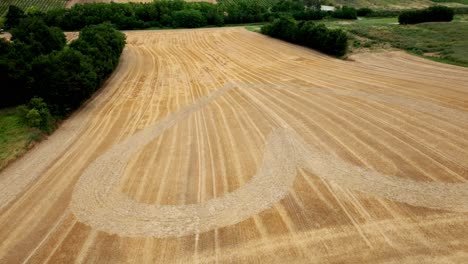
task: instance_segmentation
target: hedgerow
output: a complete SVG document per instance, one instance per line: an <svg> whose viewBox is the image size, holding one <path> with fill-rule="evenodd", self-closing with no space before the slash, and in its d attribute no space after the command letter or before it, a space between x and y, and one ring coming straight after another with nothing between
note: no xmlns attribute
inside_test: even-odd
<svg viewBox="0 0 468 264"><path fill-rule="evenodd" d="M414 24L426 22L448 22L453 20L454 15L454 11L448 7L440 6L434 6L426 9L410 11L407 11L400 14L398 18L400 24Z"/></svg>
<svg viewBox="0 0 468 264"><path fill-rule="evenodd" d="M68 9L58 9L50 10L44 13L38 11L34 15L42 17L48 26L55 26L68 31L75 31L80 30L86 26L107 22L111 23L121 30L138 29L153 27L201 27L207 25L217 25L262 22L267 22L285 14L290 15L299 20L319 20L330 14L321 11L315 5L311 5L308 1L284 0L272 2L267 5L263 0L249 0L221 1L217 4L202 2L185 2L181 0L160 0L149 3L95 3L77 4Z"/></svg>
<svg viewBox="0 0 468 264"><path fill-rule="evenodd" d="M340 29L328 29L324 24L317 24L311 21L301 21L299 22L290 17L281 17L268 24L264 25L261 29L262 33L273 37L312 48L334 56L342 56L346 54L347 48L348 38L345 32Z"/></svg>

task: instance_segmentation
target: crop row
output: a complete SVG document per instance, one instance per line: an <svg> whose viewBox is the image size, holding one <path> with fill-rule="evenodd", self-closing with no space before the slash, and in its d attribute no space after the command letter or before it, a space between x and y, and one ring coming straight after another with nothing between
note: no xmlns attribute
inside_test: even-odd
<svg viewBox="0 0 468 264"><path fill-rule="evenodd" d="M1 0L0 3L0 16L6 13L10 5L14 5L21 8L21 9L26 10L32 6L36 7L40 11L45 11L56 8L64 7L67 1L68 0Z"/></svg>

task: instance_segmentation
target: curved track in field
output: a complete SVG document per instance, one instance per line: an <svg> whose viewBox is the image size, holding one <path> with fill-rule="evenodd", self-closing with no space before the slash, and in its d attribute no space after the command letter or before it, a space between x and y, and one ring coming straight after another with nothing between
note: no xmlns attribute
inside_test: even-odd
<svg viewBox="0 0 468 264"><path fill-rule="evenodd" d="M300 262L444 262L464 262L468 257L468 219L466 198L468 173L468 69L435 63L399 52L359 54L352 62L339 60L238 28L153 31L134 31L127 33L128 42L119 67L99 94L69 120L51 137L0 174L0 262L62 262L135 263L176 262L265 262L282 263L293 260ZM249 204L256 196L251 197L235 208L240 213L223 214L209 207L190 213L194 218L171 216L171 229L177 220L181 230L164 235L154 233L162 222L145 232L134 232L142 208L194 208L234 196L246 190L260 172L275 172L274 167L281 171L276 176L291 175L290 187L279 190L270 202ZM83 224L93 208L99 213L108 209L106 191L132 206L111 209L131 217L122 220L123 226L104 218L98 223ZM99 172L92 178L93 167L114 169L113 163L122 172L107 182L99 182ZM108 152L120 146L132 151L128 161L119 156L100 163ZM145 132L179 113L185 115L156 134ZM93 185L72 203L72 198L82 185L84 179L95 179L99 185ZM143 145L132 144L132 138L146 133ZM302 165L297 172L290 172L294 160ZM218 215L216 220L206 220L203 213ZM294 132L273 132L282 127ZM205 230L202 225L207 221L214 221ZM88 205L82 212L75 205ZM295 142L292 148L280 142ZM277 182L264 179L265 186ZM201 102L204 106L187 112Z"/></svg>

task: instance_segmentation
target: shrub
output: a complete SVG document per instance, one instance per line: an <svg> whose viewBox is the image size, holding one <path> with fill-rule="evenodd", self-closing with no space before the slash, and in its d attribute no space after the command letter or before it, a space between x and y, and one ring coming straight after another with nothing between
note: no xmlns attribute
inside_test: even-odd
<svg viewBox="0 0 468 264"><path fill-rule="evenodd" d="M447 7L441 6L435 6L425 9L421 10L407 11L401 13L398 18L400 24L414 24L426 22L448 22L453 20L454 12L453 10Z"/></svg>
<svg viewBox="0 0 468 264"><path fill-rule="evenodd" d="M347 44L348 40L347 36L345 32L339 29L328 29L325 25L313 23L312 21L308 21L299 24L298 31L296 35L298 43L305 46L333 55L338 56L342 56L346 53L347 49Z"/></svg>
<svg viewBox="0 0 468 264"><path fill-rule="evenodd" d="M311 21L304 22L304 21L298 23L297 21L290 17L281 17L268 24L264 25L261 29L261 33L274 37L309 47L331 55L342 56L346 53L347 49L348 38L345 32L339 29L328 29L324 24L316 24Z"/></svg>
<svg viewBox="0 0 468 264"><path fill-rule="evenodd" d="M365 17L371 14L372 12L373 14L373 10L369 8L360 8L356 10L357 16Z"/></svg>
<svg viewBox="0 0 468 264"><path fill-rule="evenodd" d="M357 13L356 9L351 7L343 6L342 8L338 9L334 12L331 13L331 16L335 18L346 19L357 19Z"/></svg>
<svg viewBox="0 0 468 264"><path fill-rule="evenodd" d="M327 12L322 11L318 10L304 10L306 11L297 12L293 12L292 15L296 20L320 20L327 16Z"/></svg>
<svg viewBox="0 0 468 264"><path fill-rule="evenodd" d="M44 99L37 97L33 97L27 105L22 105L17 107L19 114L28 126L40 129L43 131L48 133L52 131L54 120L51 114L47 104L42 100Z"/></svg>
<svg viewBox="0 0 468 264"><path fill-rule="evenodd" d="M41 117L39 111L36 109L32 109L30 110L29 110L26 116L27 123L30 127L34 127L39 128L41 124Z"/></svg>
<svg viewBox="0 0 468 264"><path fill-rule="evenodd" d="M20 21L25 15L23 11L19 8L13 5L10 5L7 12L5 20L5 26L7 30L16 26L20 23Z"/></svg>
<svg viewBox="0 0 468 264"><path fill-rule="evenodd" d="M297 29L297 21L295 20L291 17L282 17L278 19L276 19L271 23L261 28L261 32L270 36L288 41L293 41L295 40L295 36Z"/></svg>
<svg viewBox="0 0 468 264"><path fill-rule="evenodd" d="M406 12L405 11L399 10L373 10L371 13L367 14L367 17L392 17L399 16L402 12Z"/></svg>
<svg viewBox="0 0 468 264"><path fill-rule="evenodd" d="M176 11L172 13L173 22L173 26L179 28L193 28L202 27L207 25L207 21L200 11L192 9L185 9L187 10Z"/></svg>

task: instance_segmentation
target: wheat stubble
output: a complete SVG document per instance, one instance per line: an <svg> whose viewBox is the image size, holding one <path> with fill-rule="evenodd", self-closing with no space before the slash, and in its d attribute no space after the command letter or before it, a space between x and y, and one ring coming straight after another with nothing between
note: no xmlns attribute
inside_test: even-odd
<svg viewBox="0 0 468 264"><path fill-rule="evenodd" d="M45 142L0 174L0 188L7 188L0 203L0 263L82 262L143 263L286 262L463 262L467 260L468 217L466 212L467 146L468 73L466 69L432 62L398 52L355 55L353 61L341 61L292 45L237 28L127 32L128 42L119 67L98 96ZM219 96L162 131L159 137L149 132L141 147L124 162L122 174L111 188L109 198L116 197L129 202L128 212L116 211L122 215L131 216L135 205L152 210L159 207L200 208L250 188L260 175L276 175L283 180L293 180L287 191L273 188L272 199L259 198L261 207L231 200L244 211L243 217L231 216L206 225L199 223L183 225L164 237L155 237L157 228L137 233L132 223L120 234L114 230L83 224L70 208L73 193L88 167L135 136L188 109L229 85ZM88 204L109 213L103 195L98 193ZM102 179L96 176L97 188ZM179 221L173 214L169 219Z"/></svg>

